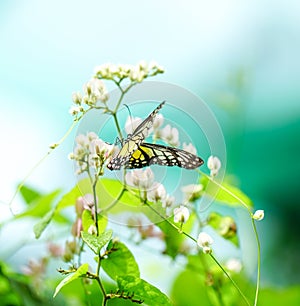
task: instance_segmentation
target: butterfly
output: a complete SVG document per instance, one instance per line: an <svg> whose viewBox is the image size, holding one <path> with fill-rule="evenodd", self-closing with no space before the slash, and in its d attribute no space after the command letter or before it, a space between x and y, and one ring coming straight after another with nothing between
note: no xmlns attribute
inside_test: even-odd
<svg viewBox="0 0 300 306"><path fill-rule="evenodd" d="M152 126L155 117L166 101L163 101L131 134L130 133L124 141L121 149L117 156L112 159L107 166L111 170L118 170L123 166L128 169L141 168L155 164L166 166L178 166L187 169L194 169L202 165L204 162L201 158L193 154L183 150L171 147L169 147L157 144L145 143L143 142Z"/></svg>
<svg viewBox="0 0 300 306"><path fill-rule="evenodd" d="M151 128L153 124L154 119L156 115L166 102L164 101L159 104L153 112L142 122L138 126L133 132L132 134L128 134L127 138L122 142L122 147L117 156L112 159L107 165L108 169L113 170L118 170L129 161L133 152L137 150L140 145L143 141L148 135L148 133Z"/></svg>

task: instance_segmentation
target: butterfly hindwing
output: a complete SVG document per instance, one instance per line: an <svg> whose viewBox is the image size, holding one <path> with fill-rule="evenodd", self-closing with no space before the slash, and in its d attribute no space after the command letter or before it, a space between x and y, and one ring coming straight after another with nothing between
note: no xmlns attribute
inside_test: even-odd
<svg viewBox="0 0 300 306"><path fill-rule="evenodd" d="M145 120L141 122L139 126L124 140L122 144L123 144L121 149L117 156L112 159L107 166L111 170L118 170L125 164L130 160L131 156L138 148L143 141L148 135L148 133L152 126L155 117L159 111L165 103L164 100Z"/></svg>
<svg viewBox="0 0 300 306"><path fill-rule="evenodd" d="M193 154L183 150L171 147L163 146L164 145L146 143L142 143L137 150L133 152L130 159L125 163L125 168L132 169L145 167L154 164L165 166L176 166L187 169L194 169L202 165L204 162L201 158Z"/></svg>

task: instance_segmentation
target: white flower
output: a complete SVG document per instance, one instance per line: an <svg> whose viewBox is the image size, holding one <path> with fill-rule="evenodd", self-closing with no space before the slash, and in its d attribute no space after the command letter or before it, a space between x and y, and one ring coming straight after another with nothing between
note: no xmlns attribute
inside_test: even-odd
<svg viewBox="0 0 300 306"><path fill-rule="evenodd" d="M72 105L69 110L69 113L74 116L75 115L76 115L80 112L80 108L78 106Z"/></svg>
<svg viewBox="0 0 300 306"><path fill-rule="evenodd" d="M138 64L138 66L133 67L131 71L130 72L129 76L131 80L131 81L136 82L142 82L143 80L147 75L146 76L146 71L142 70L144 69L139 69L141 68Z"/></svg>
<svg viewBox="0 0 300 306"><path fill-rule="evenodd" d="M162 207L165 208L171 207L174 203L175 202L175 198L174 196L170 196L168 193L165 198L162 201Z"/></svg>
<svg viewBox="0 0 300 306"><path fill-rule="evenodd" d="M181 189L184 194L184 199L185 201L189 201L191 202L197 200L201 196L203 189L203 185L201 184L191 184L189 185L183 186Z"/></svg>
<svg viewBox="0 0 300 306"><path fill-rule="evenodd" d="M108 98L108 93L104 84L102 80L100 80L97 78L93 78L83 86L83 89L86 94L86 96L82 99L86 105L93 105L97 103L97 101L99 101L106 102Z"/></svg>
<svg viewBox="0 0 300 306"><path fill-rule="evenodd" d="M188 208L182 205L179 207L174 209L174 222L177 223L179 222L184 223L189 219L190 214Z"/></svg>
<svg viewBox="0 0 300 306"><path fill-rule="evenodd" d="M166 192L165 187L161 184L156 182L156 183L153 184L150 190L147 194L147 199L150 201L156 202L164 200L166 197Z"/></svg>
<svg viewBox="0 0 300 306"><path fill-rule="evenodd" d="M73 93L72 95L72 99L74 103L75 104L80 105L82 101L82 97L81 93L77 92L78 93Z"/></svg>
<svg viewBox="0 0 300 306"><path fill-rule="evenodd" d="M114 65L110 63L108 63L95 67L94 71L97 77L100 77L106 79L112 79L115 72L117 72L117 67Z"/></svg>
<svg viewBox="0 0 300 306"><path fill-rule="evenodd" d="M191 144L193 143L186 144L184 141L183 146L183 150L195 155L197 155L197 153L196 148Z"/></svg>
<svg viewBox="0 0 300 306"><path fill-rule="evenodd" d="M233 258L229 259L225 264L225 265L227 268L229 270L233 272L238 273L240 272L242 268L242 264L240 260Z"/></svg>
<svg viewBox="0 0 300 306"><path fill-rule="evenodd" d="M153 129L155 130L159 129L162 125L164 121L164 118L162 114L157 114L153 121Z"/></svg>
<svg viewBox="0 0 300 306"><path fill-rule="evenodd" d="M92 154L96 154L102 156L106 159L111 156L112 156L114 149L114 145L106 143L101 139L97 138L99 139L93 139L90 144L90 151Z"/></svg>
<svg viewBox="0 0 300 306"><path fill-rule="evenodd" d="M133 132L139 125L142 121L142 119L138 117L132 117L128 116L125 124L125 130L127 134L132 134Z"/></svg>
<svg viewBox="0 0 300 306"><path fill-rule="evenodd" d="M156 69L158 67L158 63L157 62L152 60L151 62L150 60L148 67L149 65L149 70Z"/></svg>
<svg viewBox="0 0 300 306"><path fill-rule="evenodd" d="M210 175L213 177L217 175L221 167L221 162L218 157L212 156L211 155L208 159L207 164L208 169L210 169Z"/></svg>
<svg viewBox="0 0 300 306"><path fill-rule="evenodd" d="M83 146L88 145L88 140L87 136L83 134L79 134L76 138L75 141L77 144L78 145Z"/></svg>
<svg viewBox="0 0 300 306"><path fill-rule="evenodd" d="M179 133L177 129L175 128L171 128L171 126L169 124L162 129L160 134L162 139L172 146L178 146L179 144Z"/></svg>
<svg viewBox="0 0 300 306"><path fill-rule="evenodd" d="M256 210L252 217L254 220L261 221L264 217L264 210Z"/></svg>
<svg viewBox="0 0 300 306"><path fill-rule="evenodd" d="M203 252L207 254L212 252L212 250L210 246L213 244L213 240L211 236L204 232L201 232L198 237L197 242L197 243L203 250Z"/></svg>
<svg viewBox="0 0 300 306"><path fill-rule="evenodd" d="M133 170L129 172L126 173L125 179L127 184L132 186L135 187L145 190L149 189L153 184L154 179L154 175L151 169L149 168L148 168L144 170L140 169Z"/></svg>
<svg viewBox="0 0 300 306"><path fill-rule="evenodd" d="M112 156L115 149L114 145L106 143L98 137L96 133L90 132L85 135L81 134L76 137L76 142L77 144L73 152L69 154L69 159L75 160L78 167L76 173L80 174L88 170L89 167L97 171L98 176L103 174L103 165L108 162L110 157Z"/></svg>
<svg viewBox="0 0 300 306"><path fill-rule="evenodd" d="M138 63L138 66L141 71L142 70L147 71L148 67L148 65L146 61L142 60Z"/></svg>

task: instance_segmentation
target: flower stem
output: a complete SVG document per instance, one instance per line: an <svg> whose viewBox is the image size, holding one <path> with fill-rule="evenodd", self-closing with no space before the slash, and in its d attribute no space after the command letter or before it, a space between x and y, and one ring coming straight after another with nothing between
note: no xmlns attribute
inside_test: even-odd
<svg viewBox="0 0 300 306"><path fill-rule="evenodd" d="M97 177L96 177L92 185L93 194L95 207L95 218L96 232L97 236L99 236L98 221L98 207L97 203L96 188L98 180Z"/></svg>
<svg viewBox="0 0 300 306"><path fill-rule="evenodd" d="M250 306L250 304L245 296L238 286L235 282L226 271L217 260L211 253L210 255L213 260L219 267L224 273L234 286L238 291L246 303L246 304Z"/></svg>
<svg viewBox="0 0 300 306"><path fill-rule="evenodd" d="M255 221L252 217L252 225L255 235L257 246L257 274L256 291L255 295L254 306L256 306L257 305L259 289L260 285L260 275L261 257L261 250L259 238L257 230L255 223Z"/></svg>

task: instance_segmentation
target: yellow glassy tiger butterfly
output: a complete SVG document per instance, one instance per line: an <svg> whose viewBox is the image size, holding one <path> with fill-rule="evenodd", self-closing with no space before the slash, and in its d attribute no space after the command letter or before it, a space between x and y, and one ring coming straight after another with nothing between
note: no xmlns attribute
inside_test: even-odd
<svg viewBox="0 0 300 306"><path fill-rule="evenodd" d="M201 158L193 154L183 150L158 144L144 143L143 142L152 126L155 117L166 101L163 101L133 132L132 134L129 134L122 144L122 147L117 156L112 159L107 166L111 170L118 170L123 166L129 169L142 168L154 164L166 166L178 166L187 169L194 169L202 165L204 162Z"/></svg>

